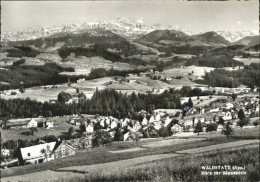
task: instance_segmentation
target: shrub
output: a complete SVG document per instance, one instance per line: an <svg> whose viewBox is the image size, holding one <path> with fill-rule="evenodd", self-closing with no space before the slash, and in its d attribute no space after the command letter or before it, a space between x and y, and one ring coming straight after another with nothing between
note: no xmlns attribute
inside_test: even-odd
<svg viewBox="0 0 260 182"><path fill-rule="evenodd" d="M253 122L253 125L257 127L259 125L259 121L257 120Z"/></svg>

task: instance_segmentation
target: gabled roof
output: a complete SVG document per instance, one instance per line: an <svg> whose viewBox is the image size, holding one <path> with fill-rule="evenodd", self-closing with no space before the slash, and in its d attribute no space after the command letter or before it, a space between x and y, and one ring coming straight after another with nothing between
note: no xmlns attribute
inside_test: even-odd
<svg viewBox="0 0 260 182"><path fill-rule="evenodd" d="M46 149L49 148L49 152L47 153L51 153L53 150L55 146L56 142L51 142L49 143L41 144L33 146L22 148L20 149L23 160L31 159L39 157L43 157L44 155L44 153L42 153L42 149L48 150Z"/></svg>
<svg viewBox="0 0 260 182"><path fill-rule="evenodd" d="M59 145L58 142L56 146L55 146L53 151L57 150L56 149L62 145L65 145L70 148L74 150L76 149L67 143L69 140L65 142L64 139Z"/></svg>
<svg viewBox="0 0 260 182"><path fill-rule="evenodd" d="M8 120L7 125L10 126L27 125L30 121L32 119L28 118L24 118L26 119L12 119Z"/></svg>

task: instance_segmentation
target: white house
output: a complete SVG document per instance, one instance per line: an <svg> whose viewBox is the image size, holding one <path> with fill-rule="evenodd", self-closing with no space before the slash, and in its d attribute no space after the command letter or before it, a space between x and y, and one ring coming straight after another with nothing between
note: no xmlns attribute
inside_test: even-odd
<svg viewBox="0 0 260 182"><path fill-rule="evenodd" d="M133 130L136 132L142 129L142 127L139 122L136 122L133 126Z"/></svg>
<svg viewBox="0 0 260 182"><path fill-rule="evenodd" d="M100 126L105 127L105 119L104 118L100 120Z"/></svg>
<svg viewBox="0 0 260 182"><path fill-rule="evenodd" d="M25 163L40 163L52 160L54 159L54 155L52 153L56 144L56 142L50 142L52 143L47 143L33 146L22 148L20 149L21 153L22 159Z"/></svg>
<svg viewBox="0 0 260 182"><path fill-rule="evenodd" d="M53 121L47 121L46 124L46 126L45 126L47 129L55 127L54 126L54 125Z"/></svg>
<svg viewBox="0 0 260 182"><path fill-rule="evenodd" d="M136 83L136 80L129 80L129 83Z"/></svg>
<svg viewBox="0 0 260 182"><path fill-rule="evenodd" d="M210 113L215 113L219 112L219 108L214 108L216 109L212 109L211 108Z"/></svg>
<svg viewBox="0 0 260 182"><path fill-rule="evenodd" d="M11 156L10 155L10 150L8 149L1 149L1 155L5 157Z"/></svg>
<svg viewBox="0 0 260 182"><path fill-rule="evenodd" d="M225 120L223 121L231 120L232 119L232 115L231 112L227 112L222 114L224 114L223 119Z"/></svg>
<svg viewBox="0 0 260 182"><path fill-rule="evenodd" d="M164 126L168 126L172 121L171 117L170 119L168 115L165 119L165 121Z"/></svg>
<svg viewBox="0 0 260 182"><path fill-rule="evenodd" d="M156 121L160 121L161 120L161 116L159 112L157 115L156 113L155 120Z"/></svg>
<svg viewBox="0 0 260 182"><path fill-rule="evenodd" d="M114 120L111 122L111 129L117 128L118 123Z"/></svg>
<svg viewBox="0 0 260 182"><path fill-rule="evenodd" d="M109 125L111 124L111 121L108 117L106 120L105 118L105 122L108 126Z"/></svg>
<svg viewBox="0 0 260 182"><path fill-rule="evenodd" d="M175 124L175 125L171 127L171 131L174 133L181 132L183 131L183 127L178 124Z"/></svg>
<svg viewBox="0 0 260 182"><path fill-rule="evenodd" d="M148 121L146 117L146 114L142 121L142 126L147 126L148 125Z"/></svg>
<svg viewBox="0 0 260 182"><path fill-rule="evenodd" d="M231 103L227 103L221 108L230 109L234 107L235 106Z"/></svg>
<svg viewBox="0 0 260 182"><path fill-rule="evenodd" d="M37 121L36 121L33 119L32 119L28 122L27 127L28 128L37 127L38 124Z"/></svg>
<svg viewBox="0 0 260 182"><path fill-rule="evenodd" d="M155 121L155 117L153 116L151 116L149 120L149 123L151 123Z"/></svg>
<svg viewBox="0 0 260 182"><path fill-rule="evenodd" d="M123 122L122 123L122 127L127 126L130 121L128 118L125 118Z"/></svg>
<svg viewBox="0 0 260 182"><path fill-rule="evenodd" d="M157 130L161 129L163 125L161 121L155 121L154 124L154 128Z"/></svg>
<svg viewBox="0 0 260 182"><path fill-rule="evenodd" d="M90 134L94 132L94 127L92 123L91 123L87 125L86 130L87 133Z"/></svg>
<svg viewBox="0 0 260 182"><path fill-rule="evenodd" d="M124 141L128 141L130 138L130 133L128 131L125 135L124 133Z"/></svg>

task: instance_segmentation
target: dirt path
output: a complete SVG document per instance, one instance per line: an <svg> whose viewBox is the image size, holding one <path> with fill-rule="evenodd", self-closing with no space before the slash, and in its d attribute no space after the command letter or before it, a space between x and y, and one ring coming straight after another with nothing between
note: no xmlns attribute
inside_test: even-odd
<svg viewBox="0 0 260 182"><path fill-rule="evenodd" d="M182 155L200 154L206 152L211 152L215 151L219 149L221 150L233 148L242 148L246 145L255 146L259 144L259 140L240 140L242 141L228 142L230 143L219 144L191 149L179 151L175 153L169 154L165 154L151 155L139 157L131 159L123 160L112 162L92 165L74 166L63 168L56 171L50 171L50 170L32 173L24 175L18 176L7 177L2 179L2 181L40 181L46 179L48 176L48 181L57 180L69 176L70 178L85 175L90 172L108 170L115 170L118 168L124 168L143 163L148 162L164 159L170 158Z"/></svg>

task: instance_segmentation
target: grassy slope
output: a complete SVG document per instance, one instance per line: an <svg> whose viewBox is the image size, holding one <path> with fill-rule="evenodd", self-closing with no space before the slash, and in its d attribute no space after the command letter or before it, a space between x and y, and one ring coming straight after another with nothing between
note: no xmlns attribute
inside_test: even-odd
<svg viewBox="0 0 260 182"><path fill-rule="evenodd" d="M29 173L51 169L56 169L71 166L77 166L84 165L97 164L133 158L143 156L156 154L160 154L173 153L177 151L199 147L217 144L235 141L239 140L231 137L227 140L224 136L220 136L210 137L210 135L206 136L200 136L208 138L207 140L195 142L189 142L184 145L182 144L177 144L173 146L156 147L152 148L147 148L147 150L141 152L137 151L129 153L112 153L108 151L115 150L119 150L131 148L135 148L136 144L132 142L117 143L113 143L99 148L95 148L90 151L79 151L76 155L64 158L59 159L46 163L38 164L16 167L11 168L2 170L2 177L12 176L17 175L21 175ZM255 138L259 135L259 131L257 127L253 129L243 130L239 136L240 139L243 139L243 137L250 138ZM161 139L148 140L140 141L138 145L140 146L148 143L155 140L157 141L164 140L168 140L160 138ZM193 136L196 137L201 137L199 136Z"/></svg>
<svg viewBox="0 0 260 182"><path fill-rule="evenodd" d="M166 159L143 165L138 165L131 168L115 170L113 171L97 173L98 172L90 173L81 179L81 177L77 178L70 179L70 181L137 181L139 180L144 181L199 181L260 181L259 168L259 149L260 148L256 147L252 149L241 149L233 151L218 151L212 154L204 154L200 156L177 157L170 159ZM218 166L220 165L241 166L245 166L246 168L247 175L241 176L234 176L236 175L228 176L221 175L219 176L201 176L201 170L202 172L201 166ZM69 178L64 178L61 180L65 181Z"/></svg>

